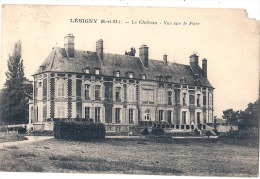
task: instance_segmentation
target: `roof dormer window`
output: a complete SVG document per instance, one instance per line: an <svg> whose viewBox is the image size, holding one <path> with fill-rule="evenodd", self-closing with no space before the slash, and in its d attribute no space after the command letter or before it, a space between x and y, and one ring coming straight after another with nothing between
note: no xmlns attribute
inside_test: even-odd
<svg viewBox="0 0 260 179"><path fill-rule="evenodd" d="M91 73L90 72L90 70L91 69L88 68L84 69L84 72L87 74Z"/></svg>
<svg viewBox="0 0 260 179"><path fill-rule="evenodd" d="M116 77L120 77L120 72L118 71L116 71Z"/></svg>
<svg viewBox="0 0 260 179"><path fill-rule="evenodd" d="M100 75L100 69L95 69L95 73L96 75Z"/></svg>
<svg viewBox="0 0 260 179"><path fill-rule="evenodd" d="M43 65L41 65L40 68L41 71L43 71L47 68Z"/></svg>
<svg viewBox="0 0 260 179"><path fill-rule="evenodd" d="M133 72L129 72L129 78L133 78Z"/></svg>
<svg viewBox="0 0 260 179"><path fill-rule="evenodd" d="M146 78L146 74L142 74L142 79L145 80Z"/></svg>

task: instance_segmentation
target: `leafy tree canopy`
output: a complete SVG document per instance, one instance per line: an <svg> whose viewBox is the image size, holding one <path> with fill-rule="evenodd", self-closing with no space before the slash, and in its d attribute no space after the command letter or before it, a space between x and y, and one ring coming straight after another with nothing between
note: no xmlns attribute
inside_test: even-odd
<svg viewBox="0 0 260 179"><path fill-rule="evenodd" d="M1 120L5 122L10 124L21 123L27 123L28 121L28 106L29 98L31 97L33 88L32 84L29 80L25 78L24 73L24 69L22 57L22 45L20 41L19 41L15 43L12 55L9 55L8 64L8 70L6 73L6 81L4 85L4 87L2 91L1 104Z"/></svg>

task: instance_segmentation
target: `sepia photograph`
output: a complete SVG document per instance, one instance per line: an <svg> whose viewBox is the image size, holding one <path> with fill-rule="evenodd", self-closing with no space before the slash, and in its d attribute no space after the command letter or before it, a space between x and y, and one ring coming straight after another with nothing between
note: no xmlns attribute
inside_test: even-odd
<svg viewBox="0 0 260 179"><path fill-rule="evenodd" d="M242 8L199 8L106 6L15 4L3 4L1 20L0 111L0 172L63 173L129 175L205 177L259 177L259 120L260 116L259 91L259 59L260 55L259 36L259 19L248 17L248 12Z"/></svg>

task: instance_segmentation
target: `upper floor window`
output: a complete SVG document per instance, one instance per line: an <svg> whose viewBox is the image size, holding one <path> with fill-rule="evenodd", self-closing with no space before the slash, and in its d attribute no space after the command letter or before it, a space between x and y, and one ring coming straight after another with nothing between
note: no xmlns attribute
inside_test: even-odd
<svg viewBox="0 0 260 179"><path fill-rule="evenodd" d="M84 69L84 72L87 74L91 73L90 72L90 70L91 69L88 68Z"/></svg>
<svg viewBox="0 0 260 179"><path fill-rule="evenodd" d="M131 72L129 72L129 78L133 78L133 73Z"/></svg>
<svg viewBox="0 0 260 179"><path fill-rule="evenodd" d="M200 104L200 94L197 94L197 105L199 108Z"/></svg>
<svg viewBox="0 0 260 179"><path fill-rule="evenodd" d="M100 69L95 69L95 74L98 75L100 74Z"/></svg>
<svg viewBox="0 0 260 179"><path fill-rule="evenodd" d="M120 77L120 72L118 71L116 71L116 77Z"/></svg>
<svg viewBox="0 0 260 179"><path fill-rule="evenodd" d="M149 89L150 90L146 89L142 91L142 97L143 101L153 103L154 101L154 91Z"/></svg>
<svg viewBox="0 0 260 179"><path fill-rule="evenodd" d="M168 91L168 105L172 105L172 92L170 91Z"/></svg>
<svg viewBox="0 0 260 179"><path fill-rule="evenodd" d="M186 93L183 93L183 106L184 106L188 105L186 103Z"/></svg>
<svg viewBox="0 0 260 179"><path fill-rule="evenodd" d="M135 100L135 91L134 87L130 87L129 91L128 100L130 102L134 102Z"/></svg>
<svg viewBox="0 0 260 179"><path fill-rule="evenodd" d="M85 84L85 99L90 99L90 84Z"/></svg>
<svg viewBox="0 0 260 179"><path fill-rule="evenodd" d="M121 101L121 87L116 87L116 101L119 102Z"/></svg>
<svg viewBox="0 0 260 179"><path fill-rule="evenodd" d="M101 86L99 85L95 85L95 100L100 100L101 99L100 94L100 90Z"/></svg>
<svg viewBox="0 0 260 179"><path fill-rule="evenodd" d="M57 82L57 96L58 98L65 97L65 86L64 82Z"/></svg>
<svg viewBox="0 0 260 179"><path fill-rule="evenodd" d="M164 102L163 98L164 100L164 91L163 90L159 90L158 95L158 100L160 104L163 104Z"/></svg>
<svg viewBox="0 0 260 179"><path fill-rule="evenodd" d="M207 100L206 95L203 95L203 105L206 106L207 102Z"/></svg>

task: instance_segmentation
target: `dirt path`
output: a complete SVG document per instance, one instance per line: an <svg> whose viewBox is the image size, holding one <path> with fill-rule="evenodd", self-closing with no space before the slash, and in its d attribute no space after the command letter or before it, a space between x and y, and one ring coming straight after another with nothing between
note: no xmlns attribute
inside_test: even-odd
<svg viewBox="0 0 260 179"><path fill-rule="evenodd" d="M8 142L0 143L0 149L5 148L3 147L13 146L17 146L21 144L31 143L34 142L39 141L46 140L54 138L53 136L25 136L29 139L27 140L18 141Z"/></svg>

